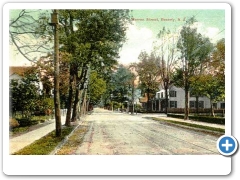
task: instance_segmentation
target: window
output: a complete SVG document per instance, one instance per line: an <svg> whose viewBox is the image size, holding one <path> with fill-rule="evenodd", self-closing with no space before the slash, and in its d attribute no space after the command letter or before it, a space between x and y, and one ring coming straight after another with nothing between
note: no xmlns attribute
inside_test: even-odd
<svg viewBox="0 0 240 180"><path fill-rule="evenodd" d="M189 105L190 103L190 108L195 108L195 101L190 101L190 102Z"/></svg>
<svg viewBox="0 0 240 180"><path fill-rule="evenodd" d="M200 108L204 108L204 101L199 101L198 104L199 109Z"/></svg>
<svg viewBox="0 0 240 180"><path fill-rule="evenodd" d="M195 108L198 106L196 104L198 103L195 101L190 101L190 108ZM200 108L204 108L204 101L199 101L198 104L199 109Z"/></svg>
<svg viewBox="0 0 240 180"><path fill-rule="evenodd" d="M160 96L160 93L157 93L157 97L159 100Z"/></svg>
<svg viewBox="0 0 240 180"><path fill-rule="evenodd" d="M217 103L213 103L213 108L216 109L217 109Z"/></svg>
<svg viewBox="0 0 240 180"><path fill-rule="evenodd" d="M220 109L225 109L225 103L221 103L220 107L222 108Z"/></svg>
<svg viewBox="0 0 240 180"><path fill-rule="evenodd" d="M170 101L170 108L177 108L177 101Z"/></svg>
<svg viewBox="0 0 240 180"><path fill-rule="evenodd" d="M161 98L163 98L163 92L161 92Z"/></svg>
<svg viewBox="0 0 240 180"><path fill-rule="evenodd" d="M177 92L175 91L170 91L169 93L170 97L176 97Z"/></svg>

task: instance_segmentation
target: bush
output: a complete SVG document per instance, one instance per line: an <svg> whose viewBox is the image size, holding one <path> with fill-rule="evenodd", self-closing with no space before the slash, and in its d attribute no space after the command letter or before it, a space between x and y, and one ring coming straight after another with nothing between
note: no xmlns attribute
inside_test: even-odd
<svg viewBox="0 0 240 180"><path fill-rule="evenodd" d="M209 123L222 124L224 125L225 123L225 118L221 117L204 116L195 116L191 115L190 114L189 119L197 121L205 122ZM174 114L168 113L167 115L168 117L172 117L177 118L184 119L184 115L182 114Z"/></svg>
<svg viewBox="0 0 240 180"><path fill-rule="evenodd" d="M20 125L16 119L12 118L10 118L9 121L9 125L10 129L15 128L19 126L20 126Z"/></svg>
<svg viewBox="0 0 240 180"><path fill-rule="evenodd" d="M32 120L28 118L20 118L22 119L17 119L18 123L19 121L20 127L24 127L33 125L38 124L39 121L37 120Z"/></svg>

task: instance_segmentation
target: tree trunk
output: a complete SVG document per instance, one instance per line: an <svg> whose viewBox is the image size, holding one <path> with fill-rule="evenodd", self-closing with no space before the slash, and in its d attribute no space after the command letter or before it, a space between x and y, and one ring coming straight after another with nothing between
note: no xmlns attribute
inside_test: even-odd
<svg viewBox="0 0 240 180"><path fill-rule="evenodd" d="M70 67L70 72L69 87L69 94L68 98L67 113L65 122L65 126L69 126L71 125L70 121L72 112L72 107L73 91L73 87L74 77L71 72L72 71Z"/></svg>
<svg viewBox="0 0 240 180"><path fill-rule="evenodd" d="M133 80L132 87L132 105L131 114L134 114L134 82Z"/></svg>
<svg viewBox="0 0 240 180"><path fill-rule="evenodd" d="M211 112L211 116L215 117L214 109L212 100L210 100L211 108L210 107Z"/></svg>
<svg viewBox="0 0 240 180"><path fill-rule="evenodd" d="M68 92L69 90L68 98L67 113L66 115L65 126L71 126L71 122L72 106L73 96L74 92L73 94L74 81L77 81L75 80L74 69L74 64L70 64L70 71L69 84L69 88ZM70 13L69 21L70 33L68 30L68 26L64 26L65 30L65 33L67 37L68 37L73 34L74 34L73 25L73 17ZM74 49L70 47L69 47L68 51L70 54L74 54L75 50L76 49ZM67 24L68 24L67 21L65 18L65 23Z"/></svg>
<svg viewBox="0 0 240 180"><path fill-rule="evenodd" d="M56 132L56 136L59 137L61 136L61 126L62 126L61 122L60 105L60 101L59 84L59 38L58 27L58 23L57 21L54 27L54 96L55 114ZM55 13L57 18L58 11L59 10L54 10L54 15Z"/></svg>
<svg viewBox="0 0 240 180"><path fill-rule="evenodd" d="M149 102L150 96L149 87L147 90L147 112L149 112Z"/></svg>
<svg viewBox="0 0 240 180"><path fill-rule="evenodd" d="M76 83L78 84L80 85L76 88L76 90L75 97L73 107L73 109L71 121L74 122L77 120L77 108L80 98L80 92L82 92L83 87L84 89L84 83L86 82L84 82L80 84L79 84L81 79L85 79L87 75L87 71L88 72L85 68L87 66L83 65L80 77L78 77L78 72L75 68L74 75L75 73Z"/></svg>
<svg viewBox="0 0 240 180"><path fill-rule="evenodd" d="M86 114L86 92L85 90L84 90L83 94L84 92L82 104L81 113L83 116Z"/></svg>
<svg viewBox="0 0 240 180"><path fill-rule="evenodd" d="M185 114L184 119L187 120L189 119L189 92L188 88L186 89L185 87Z"/></svg>
<svg viewBox="0 0 240 180"><path fill-rule="evenodd" d="M77 120L77 105L79 101L80 97L79 99L79 94L80 92L78 88L76 88L75 97L74 104L73 105L73 109L71 121L74 122Z"/></svg>
<svg viewBox="0 0 240 180"><path fill-rule="evenodd" d="M196 99L196 113L198 117L199 114L199 96L197 94Z"/></svg>
<svg viewBox="0 0 240 180"><path fill-rule="evenodd" d="M184 81L185 97L185 114L184 119L187 120L189 119L189 86L188 73L188 69L189 68L185 69L184 74ZM187 68L187 65L186 66Z"/></svg>
<svg viewBox="0 0 240 180"><path fill-rule="evenodd" d="M168 94L167 89L168 91L168 85L167 85L163 88L165 88L165 112L166 116L168 112Z"/></svg>

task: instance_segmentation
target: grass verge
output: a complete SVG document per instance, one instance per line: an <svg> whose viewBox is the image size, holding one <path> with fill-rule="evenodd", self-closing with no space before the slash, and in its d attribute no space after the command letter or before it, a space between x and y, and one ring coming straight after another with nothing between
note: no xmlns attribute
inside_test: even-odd
<svg viewBox="0 0 240 180"><path fill-rule="evenodd" d="M56 147L57 145L63 141L65 137L71 133L76 126L72 126L68 127L63 127L62 129L62 133L61 137L56 137L55 134L55 130L51 132L45 136L35 141L31 144L16 152L12 155L47 155L51 153Z"/></svg>
<svg viewBox="0 0 240 180"><path fill-rule="evenodd" d="M171 124L180 125L182 126L195 128L200 129L207 131L215 132L217 133L224 134L225 132L225 130L220 128L216 128L202 125L189 123L185 122L176 121L172 120L167 120L159 118L152 117L154 118L151 119L158 121L160 121Z"/></svg>
<svg viewBox="0 0 240 180"><path fill-rule="evenodd" d="M28 126L26 127L19 127L11 129L10 128L9 134L10 132L10 136L12 136L16 134L28 132L29 131L29 127Z"/></svg>
<svg viewBox="0 0 240 180"><path fill-rule="evenodd" d="M83 141L84 136L88 130L89 128L89 126L84 126L80 125L82 126L78 126L70 136L66 142L56 151L55 155L71 155L75 153L77 149Z"/></svg>

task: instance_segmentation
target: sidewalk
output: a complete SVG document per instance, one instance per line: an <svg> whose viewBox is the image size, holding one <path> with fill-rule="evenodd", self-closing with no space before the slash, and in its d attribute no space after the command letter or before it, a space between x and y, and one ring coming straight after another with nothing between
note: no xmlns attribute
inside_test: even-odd
<svg viewBox="0 0 240 180"><path fill-rule="evenodd" d="M200 125L205 126L212 127L216 128L225 129L225 125L219 124L208 123L204 122L189 120L185 120L176 118L168 117L158 117L165 120L170 120L182 122L187 123Z"/></svg>
<svg viewBox="0 0 240 180"><path fill-rule="evenodd" d="M148 114L141 114L142 117L151 117L160 118L164 120L169 120L181 122L192 124L195 124L205 126L216 128L219 128L224 130L225 129L225 125L219 124L210 123L198 121L191 120L187 120L176 118L168 117L164 114L154 114L156 113L152 114L150 113Z"/></svg>
<svg viewBox="0 0 240 180"><path fill-rule="evenodd" d="M55 130L55 120L53 119L51 124L45 126L35 130L29 132L20 136L13 138L9 140L9 154L12 154L18 151L28 145L39 139L49 133ZM61 116L62 125L63 124L65 123L65 116Z"/></svg>

